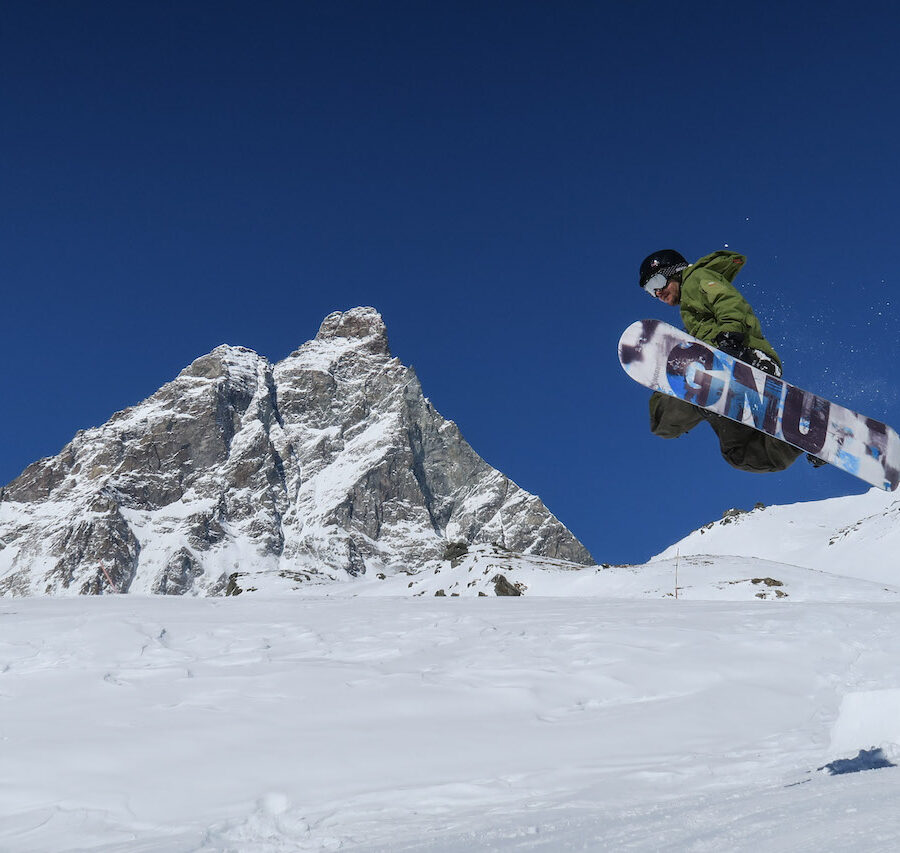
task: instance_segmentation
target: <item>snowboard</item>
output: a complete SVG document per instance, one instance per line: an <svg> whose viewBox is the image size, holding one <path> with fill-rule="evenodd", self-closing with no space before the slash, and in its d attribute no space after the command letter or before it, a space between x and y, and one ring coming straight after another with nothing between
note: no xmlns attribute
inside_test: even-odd
<svg viewBox="0 0 900 853"><path fill-rule="evenodd" d="M879 488L892 492L900 483L900 438L895 430L880 421L867 417L766 373L729 355L673 326L658 320L641 320L630 325L621 336L618 348L620 362L628 375L638 383L751 427L788 443Z"/></svg>

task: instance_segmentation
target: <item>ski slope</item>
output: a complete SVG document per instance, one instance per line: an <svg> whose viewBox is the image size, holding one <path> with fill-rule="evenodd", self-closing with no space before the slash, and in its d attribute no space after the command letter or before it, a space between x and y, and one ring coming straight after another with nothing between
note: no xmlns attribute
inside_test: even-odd
<svg viewBox="0 0 900 853"><path fill-rule="evenodd" d="M224 599L123 596L3 599L0 650L0 849L12 851L197 851L385 851L749 850L892 850L900 847L900 771L890 768L832 776L816 769L875 747L896 763L900 738L900 631L896 590L840 578L764 564L796 597L757 599L753 585L720 585L746 564L704 558L704 575L677 599L667 590L669 563L581 572L545 569L540 594L532 587L521 597L384 594L392 579L335 586L332 596L252 593ZM524 585L539 570L522 566Z"/></svg>

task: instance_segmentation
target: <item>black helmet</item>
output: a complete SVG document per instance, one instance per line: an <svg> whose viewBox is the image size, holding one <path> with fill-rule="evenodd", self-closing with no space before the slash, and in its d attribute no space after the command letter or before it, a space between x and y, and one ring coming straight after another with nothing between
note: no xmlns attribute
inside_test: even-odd
<svg viewBox="0 0 900 853"><path fill-rule="evenodd" d="M685 258L677 251L670 249L664 249L650 254L641 264L639 274L639 285L651 295L655 295L655 290L665 287L666 281L674 274L687 268L688 264ZM651 283L655 276L659 276L662 278Z"/></svg>

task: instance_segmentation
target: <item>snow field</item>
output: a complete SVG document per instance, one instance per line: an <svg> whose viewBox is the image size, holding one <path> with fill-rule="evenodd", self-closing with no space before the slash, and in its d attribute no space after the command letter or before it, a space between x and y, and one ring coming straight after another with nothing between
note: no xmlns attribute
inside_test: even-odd
<svg viewBox="0 0 900 853"><path fill-rule="evenodd" d="M900 734L888 724L898 703L900 630L893 602L817 603L551 598L264 597L247 594L229 599L110 596L87 599L8 599L0 603L0 803L0 849L15 851L405 851L668 849L838 850L862 842L874 850L900 846L900 817L894 809L900 776L890 769L830 778L814 769Z"/></svg>

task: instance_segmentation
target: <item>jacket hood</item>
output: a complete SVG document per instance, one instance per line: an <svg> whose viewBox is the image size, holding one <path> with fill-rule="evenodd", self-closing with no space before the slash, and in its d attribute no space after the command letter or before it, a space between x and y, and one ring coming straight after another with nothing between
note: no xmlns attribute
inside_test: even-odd
<svg viewBox="0 0 900 853"><path fill-rule="evenodd" d="M717 273L725 278L728 282L732 282L745 263L747 256L727 250L720 250L700 258L682 272L682 281L693 272L702 269L707 269Z"/></svg>

